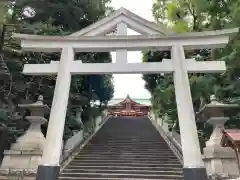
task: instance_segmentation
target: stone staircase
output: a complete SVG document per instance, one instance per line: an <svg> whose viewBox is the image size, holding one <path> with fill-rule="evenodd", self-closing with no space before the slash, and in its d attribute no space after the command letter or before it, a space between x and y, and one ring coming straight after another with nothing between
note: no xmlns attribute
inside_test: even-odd
<svg viewBox="0 0 240 180"><path fill-rule="evenodd" d="M181 164L155 128L147 118L131 117L115 117L108 120L92 139L66 167L61 173L60 180L78 180L82 179L87 180L87 179L96 180L124 180L128 179L137 180L161 180L173 179L171 180L183 179L182 168Z"/></svg>

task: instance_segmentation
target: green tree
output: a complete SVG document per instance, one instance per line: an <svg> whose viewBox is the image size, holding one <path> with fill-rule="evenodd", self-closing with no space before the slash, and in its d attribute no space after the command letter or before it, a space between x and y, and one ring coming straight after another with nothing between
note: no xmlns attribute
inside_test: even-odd
<svg viewBox="0 0 240 180"><path fill-rule="evenodd" d="M238 27L240 23L240 17L237 15L240 10L240 4L238 0L229 1L223 0L189 0L185 1L177 0L156 0L153 6L153 14L157 23L162 23L164 24L177 33L192 31L214 30L227 28ZM194 109L196 112L205 104L209 102L209 96L214 93L217 95L218 99L225 102L236 101L239 99L239 62L237 59L239 52L239 36L238 36L230 42L227 47L223 49L213 50L206 49L190 51L185 52L187 58L194 58L197 60L224 60L227 65L227 71L223 74L218 74L214 75L210 74L205 75L201 74L189 74L191 89L193 100ZM175 99L174 94L174 88L172 79L172 75L146 75L142 77L146 82L146 86L152 95L152 101L154 105L154 109L159 116L162 116L166 112L173 121L173 124L178 124ZM156 54L160 54L164 52L156 52L154 53L145 53L143 61L151 61L153 58L160 62L162 58L156 58ZM201 123L197 125L202 136L209 136L210 132L208 124L203 126ZM236 118L239 119L239 118L230 114L233 118L228 123L229 126L240 127L240 123L236 123Z"/></svg>
<svg viewBox="0 0 240 180"><path fill-rule="evenodd" d="M0 89L0 108L6 109L14 115L16 105L20 103L34 102L39 94L42 94L46 103L51 106L52 99L55 85L56 76L23 76L22 71L23 65L29 63L48 63L52 60L59 60L61 54L57 53L36 53L22 52L18 42L10 37L13 30L18 33L46 35L67 35L83 28L95 22L106 15L106 14L110 9L107 5L110 0L99 0L77 1L72 0L68 1L62 0L44 0L40 1L36 0L24 0L12 1L8 0L4 6L4 11L2 11L3 6L0 6L1 10L0 16L5 18L5 24L12 23L14 28L6 28L4 36L4 42L0 64L0 70L3 70L0 76L0 83L4 85ZM90 86L88 81L90 76L74 76L72 79L69 102L69 108L67 114L65 133L65 139L72 134L72 130L81 128L74 122L74 114L70 106L80 102L75 100L82 95L85 101L81 100L82 105L89 106L94 86L99 87L94 89L96 94L109 94L103 99L107 101L113 96L113 85L111 80L112 76L100 75ZM111 57L109 53L80 53L76 55L76 59L81 59L85 62L111 62ZM42 130L46 133L46 125ZM15 124L14 126L19 126L19 124ZM87 113L91 115L91 111Z"/></svg>

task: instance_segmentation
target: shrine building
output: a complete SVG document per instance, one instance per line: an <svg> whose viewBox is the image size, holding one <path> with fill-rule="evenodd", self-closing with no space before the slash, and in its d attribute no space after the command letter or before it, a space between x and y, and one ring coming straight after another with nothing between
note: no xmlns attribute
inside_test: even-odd
<svg viewBox="0 0 240 180"><path fill-rule="evenodd" d="M150 110L151 105L149 99L139 99L133 100L128 94L127 97L124 99L114 99L110 101L108 105L108 109L109 115L118 116L147 116Z"/></svg>

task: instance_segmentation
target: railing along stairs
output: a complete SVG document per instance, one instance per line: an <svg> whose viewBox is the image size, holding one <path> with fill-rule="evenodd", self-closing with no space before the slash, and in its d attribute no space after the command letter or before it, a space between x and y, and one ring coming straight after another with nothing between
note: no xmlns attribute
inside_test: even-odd
<svg viewBox="0 0 240 180"><path fill-rule="evenodd" d="M148 115L149 119L158 131L170 148L174 153L181 163L183 164L183 156L182 152L181 143L177 137L178 136L177 132L174 131L174 130L171 132L165 132L167 131L163 129L151 115Z"/></svg>
<svg viewBox="0 0 240 180"><path fill-rule="evenodd" d="M63 153L65 154L62 156L60 164L61 164L61 169L64 169L69 162L78 154L79 150L81 150L92 138L98 131L106 122L110 117L111 116L105 115L108 113L104 113L101 118L102 118L100 124L99 123L97 130L94 125L92 128L84 128L83 136L82 139L77 142L76 143L73 147L73 148L67 151L67 153Z"/></svg>

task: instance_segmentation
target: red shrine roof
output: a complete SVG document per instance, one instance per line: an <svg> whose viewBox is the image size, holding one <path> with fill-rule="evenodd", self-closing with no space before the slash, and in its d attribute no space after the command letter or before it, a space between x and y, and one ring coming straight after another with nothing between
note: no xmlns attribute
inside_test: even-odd
<svg viewBox="0 0 240 180"><path fill-rule="evenodd" d="M227 147L231 146L231 144L240 144L240 130L238 129L226 129L228 130L223 130L223 134L222 138L221 143L222 146Z"/></svg>
<svg viewBox="0 0 240 180"><path fill-rule="evenodd" d="M129 95L126 96L128 97L124 98L126 99L119 103L120 104L124 104L128 103L133 104L138 104L136 102L131 99Z"/></svg>
<svg viewBox="0 0 240 180"><path fill-rule="evenodd" d="M116 104L110 105L113 106L120 106L126 104L128 104L140 106L148 106L146 105L145 105L138 103L131 99L131 98L128 94L127 97L122 101Z"/></svg>

